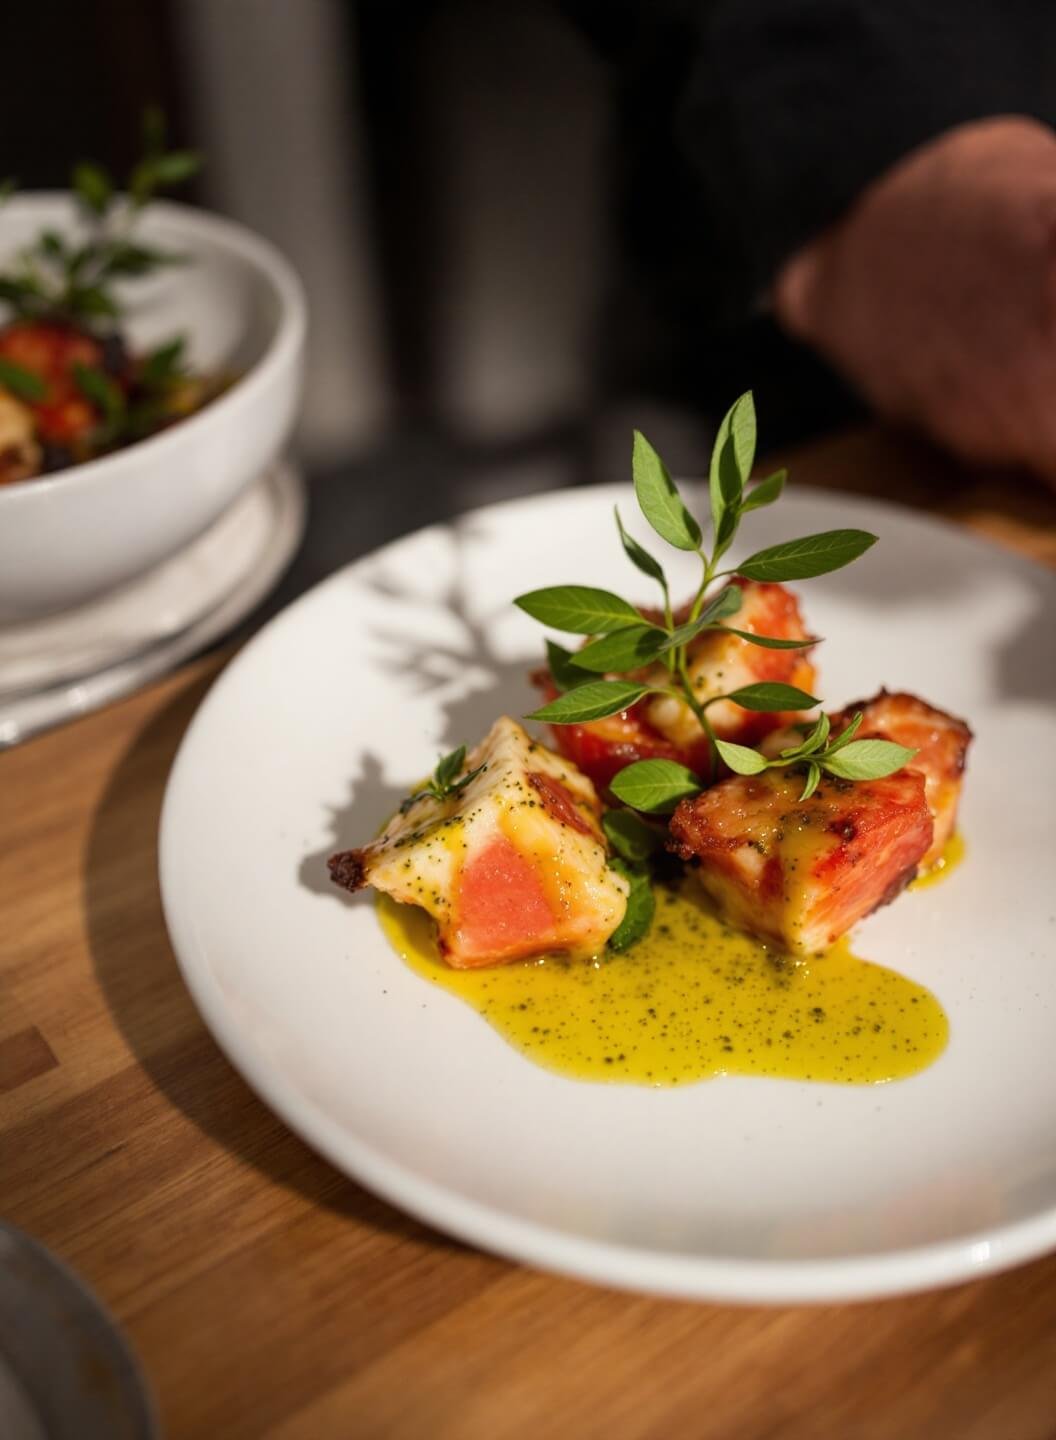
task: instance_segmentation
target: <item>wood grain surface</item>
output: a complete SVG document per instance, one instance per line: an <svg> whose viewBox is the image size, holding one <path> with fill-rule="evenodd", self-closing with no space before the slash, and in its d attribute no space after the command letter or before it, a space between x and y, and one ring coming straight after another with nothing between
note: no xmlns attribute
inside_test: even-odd
<svg viewBox="0 0 1056 1440"><path fill-rule="evenodd" d="M615 1440L863 1436L863 1440L1049 1440L1056 1435L1056 1257L953 1290L866 1305L760 1309L657 1301L555 1278L490 1257L424 1228L363 1191L309 1151L257 1100L217 1051L179 979L162 918L156 875L156 827L168 768L192 713L223 660L211 657L130 700L0 756L0 1212L49 1245L86 1277L124 1325L155 1388L167 1437L315 1439L355 1437L604 1437ZM942 511L1040 559L1056 563L1056 498L1042 486L1003 477L967 477L936 456L889 435L867 432L832 439L795 456L794 478L884 494Z"/></svg>

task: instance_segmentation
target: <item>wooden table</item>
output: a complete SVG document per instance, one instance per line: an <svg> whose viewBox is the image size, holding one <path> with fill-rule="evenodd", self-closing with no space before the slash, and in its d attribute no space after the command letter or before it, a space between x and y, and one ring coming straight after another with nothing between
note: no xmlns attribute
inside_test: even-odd
<svg viewBox="0 0 1056 1440"><path fill-rule="evenodd" d="M223 661L211 657L136 697L0 758L0 1212L52 1247L86 1277L128 1330L156 1390L169 1437L324 1439L332 1437L553 1437L874 1437L878 1440L1039 1440L1056 1435L1056 1257L947 1292L853 1307L742 1309L651 1300L555 1278L486 1256L424 1228L367 1194L313 1154L269 1113L219 1054L181 983L164 929L156 876L157 819L169 765L193 711ZM1056 564L1056 497L1029 481L961 476L948 464L893 437L866 431L813 446L796 457L794 477L899 496L961 518L1004 542Z"/></svg>

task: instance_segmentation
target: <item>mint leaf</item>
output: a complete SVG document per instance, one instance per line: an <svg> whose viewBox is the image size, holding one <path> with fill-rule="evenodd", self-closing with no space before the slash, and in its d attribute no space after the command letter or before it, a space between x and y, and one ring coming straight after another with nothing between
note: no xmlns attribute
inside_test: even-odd
<svg viewBox="0 0 1056 1440"><path fill-rule="evenodd" d="M917 751L888 741L877 739L850 742L836 754L829 752L817 758L825 770L838 777L853 780L866 780L880 778L890 775L901 769L913 759Z"/></svg>
<svg viewBox="0 0 1056 1440"><path fill-rule="evenodd" d="M633 809L649 813L671 813L681 799L697 794L702 788L697 776L685 766L673 761L664 759L653 759L634 763L620 771L610 783L610 789L615 796Z"/></svg>
<svg viewBox="0 0 1056 1440"><path fill-rule="evenodd" d="M565 585L544 588L515 597L514 604L540 622L562 631L585 635L604 634L629 625L639 625L643 622L640 613L626 601L608 591L587 586Z"/></svg>
<svg viewBox="0 0 1056 1440"><path fill-rule="evenodd" d="M781 497L787 478L787 469L781 469L758 483L742 500L740 507L742 515L748 512L772 504Z"/></svg>
<svg viewBox="0 0 1056 1440"><path fill-rule="evenodd" d="M866 532L853 529L842 529L821 533L769 547L752 555L738 567L739 573L753 580L778 582L809 578L835 571L850 563L876 543L877 537Z"/></svg>
<svg viewBox="0 0 1056 1440"><path fill-rule="evenodd" d="M665 649L687 644L703 631L710 628L721 628L717 622L739 610L742 600L742 593L737 586L727 586L710 602L705 606L700 615L695 621L689 621L675 629L667 638Z"/></svg>
<svg viewBox="0 0 1056 1440"><path fill-rule="evenodd" d="M526 717L530 719L556 724L586 723L609 716L627 708L647 693L648 687L625 681L592 681L568 691Z"/></svg>
<svg viewBox="0 0 1056 1440"><path fill-rule="evenodd" d="M739 688L725 696L747 710L764 713L791 710L809 709L819 704L819 699L796 687L778 682L760 682Z"/></svg>
<svg viewBox="0 0 1056 1440"><path fill-rule="evenodd" d="M612 632L588 644L575 654L575 664L582 669L599 673L624 673L638 669L652 662L669 644L670 638L667 632L649 624L643 623Z"/></svg>
<svg viewBox="0 0 1056 1440"><path fill-rule="evenodd" d="M702 538L700 527L685 505L660 457L645 437L637 429L634 433L632 464L636 497L643 514L655 531L672 546L681 550L694 551L699 549Z"/></svg>
<svg viewBox="0 0 1056 1440"><path fill-rule="evenodd" d="M108 425L116 425L123 416L125 409L125 398L124 393L114 380L103 371L97 368L75 363L73 367L73 375L76 383L83 395L95 405Z"/></svg>
<svg viewBox="0 0 1056 1440"><path fill-rule="evenodd" d="M737 774L752 775L760 773L768 767L768 762L764 756L754 749L718 739L715 743L721 757L728 767Z"/></svg>

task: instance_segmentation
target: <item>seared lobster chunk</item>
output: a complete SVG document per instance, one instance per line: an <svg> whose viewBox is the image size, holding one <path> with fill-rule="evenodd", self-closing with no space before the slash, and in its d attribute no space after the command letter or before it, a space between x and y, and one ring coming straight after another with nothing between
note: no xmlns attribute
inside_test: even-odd
<svg viewBox="0 0 1056 1440"><path fill-rule="evenodd" d="M867 914L895 897L913 877L931 846L933 829L922 774L908 769L880 780L852 782L824 777L812 797L801 802L804 775L769 769L756 777L735 776L680 804L671 819L672 850L686 860L696 861L699 881L730 923L795 954L823 951Z"/></svg>
<svg viewBox="0 0 1056 1440"><path fill-rule="evenodd" d="M857 735L858 739L877 738L889 740L917 751L909 767L924 774L927 801L934 823L933 843L921 863L925 869L937 862L954 830L969 745L972 739L972 732L966 723L907 693L890 693L882 689L874 698L850 705L832 718L832 732L834 736L842 731L856 712L862 712L864 718Z"/></svg>
<svg viewBox="0 0 1056 1440"><path fill-rule="evenodd" d="M440 951L453 968L472 968L559 951L581 959L599 953L624 916L628 883L607 865L607 844L600 826L601 807L592 783L573 766L535 741L510 717L500 717L482 743L467 758L465 772L485 767L464 789L443 801L424 796L391 820L380 838L367 846L335 855L328 864L335 882L353 891L370 884L401 902L422 906L436 921Z"/></svg>

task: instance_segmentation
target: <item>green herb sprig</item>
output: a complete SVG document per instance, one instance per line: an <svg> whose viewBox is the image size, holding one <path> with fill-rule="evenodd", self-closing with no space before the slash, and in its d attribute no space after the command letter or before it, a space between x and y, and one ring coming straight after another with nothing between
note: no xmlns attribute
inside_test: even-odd
<svg viewBox="0 0 1056 1440"><path fill-rule="evenodd" d="M689 645L705 631L727 630L754 645L782 649L807 648L815 642L758 635L724 623L741 609L741 589L731 584L709 596L713 581L736 572L719 567L747 513L774 503L783 491L787 472L780 470L748 489L756 447L756 417L752 393L748 391L733 404L719 427L710 464L711 545L705 548L702 528L687 507L660 456L640 432L635 432L632 460L635 493L640 510L655 532L674 548L700 556L700 581L685 622L676 625L663 564L626 532L617 509L616 522L622 546L636 568L661 586L663 619L657 623L644 618L636 606L609 591L581 585L549 587L520 595L514 603L552 629L593 637L574 654L550 641L551 673L560 695L528 717L556 724L586 723L619 712L649 694L668 695L690 706L709 741L713 774L721 751L708 715L709 707L725 699L760 712L810 708L820 701L793 686L774 684L751 685L700 700L693 688L688 670ZM735 570L746 579L765 581L796 580L829 573L851 563L875 543L876 537L862 530L839 529L760 549ZM596 676L630 676L659 663L660 676L640 679L600 679Z"/></svg>
<svg viewBox="0 0 1056 1440"><path fill-rule="evenodd" d="M475 778L485 771L488 766L484 763L465 774L460 773L464 770L467 750L466 745L462 745L439 760L433 775L423 788L408 796L400 805L400 813L405 814L420 800L427 798L443 801L461 793Z"/></svg>
<svg viewBox="0 0 1056 1440"><path fill-rule="evenodd" d="M184 255L148 246L133 238L133 231L143 209L159 192L183 183L198 172L202 161L194 151L166 149L164 116L154 107L147 109L143 122L143 154L127 178L125 193L121 194L111 174L98 163L85 161L73 166L71 187L89 227L87 238L78 243L53 229L43 230L34 243L21 251L12 267L0 274L0 297L19 318L64 320L85 324L118 319L122 307L111 286L116 280L146 276L163 267L185 263ZM6 199L15 188L12 180L0 184L0 199Z"/></svg>
<svg viewBox="0 0 1056 1440"><path fill-rule="evenodd" d="M799 745L783 748L776 757L767 757L756 749L718 740L719 752L729 768L741 775L755 775L769 769L806 766L806 777L799 799L803 802L814 793L824 773L837 778L855 781L881 778L902 768L913 759L917 751L882 739L854 740L864 716L859 711L835 739L830 740L830 719L823 713ZM663 759L641 761L617 773L610 785L613 794L634 811L656 814L670 814L682 799L694 796L703 790L697 776L683 764Z"/></svg>

